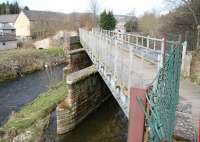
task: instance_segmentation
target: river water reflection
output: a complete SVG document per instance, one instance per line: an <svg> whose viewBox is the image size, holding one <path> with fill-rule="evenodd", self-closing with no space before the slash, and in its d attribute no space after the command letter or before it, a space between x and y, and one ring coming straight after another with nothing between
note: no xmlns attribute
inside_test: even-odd
<svg viewBox="0 0 200 142"><path fill-rule="evenodd" d="M127 140L128 123L127 119L123 113L121 109L117 103L114 99L115 98L111 98L106 102L95 112L90 115L80 124L73 130L70 132L66 134L58 136L56 134L56 121L55 112L52 114L50 122L50 126L46 129L45 133L44 138L46 142L126 142Z"/></svg>

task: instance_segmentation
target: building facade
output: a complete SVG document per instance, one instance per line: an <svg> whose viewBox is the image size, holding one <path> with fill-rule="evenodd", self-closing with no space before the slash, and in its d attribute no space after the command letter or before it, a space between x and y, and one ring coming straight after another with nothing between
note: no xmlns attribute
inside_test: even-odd
<svg viewBox="0 0 200 142"><path fill-rule="evenodd" d="M10 14L6 15L0 15L0 35L4 35L4 34L8 35L7 34L11 35L15 35L15 31L16 31L14 26L15 24L15 22L18 16L18 14Z"/></svg>
<svg viewBox="0 0 200 142"><path fill-rule="evenodd" d="M6 34L7 35L3 34L5 35L0 35L0 52L2 50L6 50L13 49L17 48L17 42L16 37L17 36L13 35L8 34L10 35Z"/></svg>
<svg viewBox="0 0 200 142"><path fill-rule="evenodd" d="M15 23L16 33L17 38L33 38L33 39L37 38L44 37L54 34L59 30L63 29L66 23L67 19L68 18L66 14L53 12L43 11L36 11L28 10L25 10L21 11Z"/></svg>

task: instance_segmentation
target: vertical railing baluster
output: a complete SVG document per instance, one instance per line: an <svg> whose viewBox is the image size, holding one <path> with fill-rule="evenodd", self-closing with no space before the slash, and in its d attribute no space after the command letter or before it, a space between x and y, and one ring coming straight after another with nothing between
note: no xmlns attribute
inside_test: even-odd
<svg viewBox="0 0 200 142"><path fill-rule="evenodd" d="M154 40L154 50L156 50L156 40Z"/></svg>
<svg viewBox="0 0 200 142"><path fill-rule="evenodd" d="M165 46L164 48L165 44L165 40L166 39L162 38L161 45L161 51L160 62L160 66L162 69L164 62L164 56L165 48L164 50Z"/></svg>
<svg viewBox="0 0 200 142"><path fill-rule="evenodd" d="M148 35L146 41L147 39L147 49L151 48L149 47L150 43L149 45L150 41L149 37Z"/></svg>

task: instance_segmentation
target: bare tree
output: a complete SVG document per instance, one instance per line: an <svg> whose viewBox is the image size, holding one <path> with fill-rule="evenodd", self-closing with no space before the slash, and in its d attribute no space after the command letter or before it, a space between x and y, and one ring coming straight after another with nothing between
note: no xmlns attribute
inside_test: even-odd
<svg viewBox="0 0 200 142"><path fill-rule="evenodd" d="M139 18L138 23L139 23L138 25L139 31L140 31L144 33L149 34L154 36L158 34L159 26L160 26L159 23L159 18L155 13L151 12L145 12L143 16Z"/></svg>
<svg viewBox="0 0 200 142"><path fill-rule="evenodd" d="M193 18L195 25L196 26L200 24L199 16L200 2L199 0L165 0L168 2L176 6L180 6L181 5L186 7L191 14Z"/></svg>
<svg viewBox="0 0 200 142"><path fill-rule="evenodd" d="M99 10L99 4L97 0L90 0L90 6L89 4L90 8L90 9L93 14L93 21L95 26L97 26L97 14Z"/></svg>

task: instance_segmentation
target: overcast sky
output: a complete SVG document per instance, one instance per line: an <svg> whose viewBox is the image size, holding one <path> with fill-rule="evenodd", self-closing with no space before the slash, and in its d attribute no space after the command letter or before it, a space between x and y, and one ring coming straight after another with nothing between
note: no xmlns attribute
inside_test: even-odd
<svg viewBox="0 0 200 142"><path fill-rule="evenodd" d="M113 10L114 14L124 15L128 13L134 9L137 16L141 15L142 14L146 11L151 11L153 10L158 12L159 13L163 13L167 10L165 10L165 5L164 0L98 0L98 2L100 6L100 11L103 11L101 10L106 9ZM35 10L42 10L55 11L67 13L74 12L84 12L89 11L89 6L90 0L8 0L10 2L17 1L23 6L27 5L30 9ZM0 2L7 1L7 0L0 0Z"/></svg>

